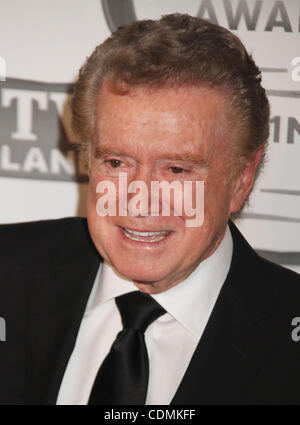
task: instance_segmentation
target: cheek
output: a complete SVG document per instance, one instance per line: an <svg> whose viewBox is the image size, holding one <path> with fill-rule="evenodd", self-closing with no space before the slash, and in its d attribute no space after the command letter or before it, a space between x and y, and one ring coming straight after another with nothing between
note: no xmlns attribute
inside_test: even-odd
<svg viewBox="0 0 300 425"><path fill-rule="evenodd" d="M88 194L88 204L91 203L95 204L99 196L96 191L98 183L101 181L101 177L97 174L92 172L90 175L89 181Z"/></svg>
<svg viewBox="0 0 300 425"><path fill-rule="evenodd" d="M178 248L177 255L170 256L170 262L174 260L175 258L180 259L181 267L188 268L194 265L200 259L206 256L206 253L209 248L210 244L211 235L210 234L210 227L208 228L204 222L202 226L197 228L192 228L186 229L184 235L181 239L178 244Z"/></svg>
<svg viewBox="0 0 300 425"><path fill-rule="evenodd" d="M91 204L94 204L96 200L96 184L95 180L91 177L90 177L88 189L87 200L87 207L89 208Z"/></svg>
<svg viewBox="0 0 300 425"><path fill-rule="evenodd" d="M223 191L219 190L213 193L206 203L205 218L205 229L207 234L207 238L213 240L218 236L221 235L227 224L230 217L230 197L228 193L224 187Z"/></svg>
<svg viewBox="0 0 300 425"><path fill-rule="evenodd" d="M213 207L219 205L224 205L229 203L232 196L231 184L229 178L228 172L220 166L212 173L207 177L205 184L205 192L206 198L208 202L208 206L212 206Z"/></svg>
<svg viewBox="0 0 300 425"><path fill-rule="evenodd" d="M98 215L96 208L97 199L98 197L95 190L90 189L88 194L87 213L87 218L89 233L97 250L106 262L110 263L111 253L115 248L113 243L114 241L114 229L111 222L111 217L108 216L102 217Z"/></svg>

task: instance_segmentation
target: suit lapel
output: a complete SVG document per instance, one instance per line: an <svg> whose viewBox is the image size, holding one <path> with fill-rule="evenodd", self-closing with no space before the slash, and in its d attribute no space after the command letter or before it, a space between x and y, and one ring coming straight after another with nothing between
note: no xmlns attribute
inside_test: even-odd
<svg viewBox="0 0 300 425"><path fill-rule="evenodd" d="M48 274L42 274L41 279L37 284L30 303L29 351L28 360L28 404L55 404L61 382L71 354L73 350L80 325L101 259L90 239L85 220L75 218L67 223L56 242L53 264L48 267Z"/></svg>
<svg viewBox="0 0 300 425"><path fill-rule="evenodd" d="M263 276L262 261L247 243L235 226L230 224L234 247L232 262L229 272L203 334L196 349L183 379L173 399L171 404L243 404L247 398L247 390L259 372L276 342L274 335L274 299L270 298L269 283Z"/></svg>

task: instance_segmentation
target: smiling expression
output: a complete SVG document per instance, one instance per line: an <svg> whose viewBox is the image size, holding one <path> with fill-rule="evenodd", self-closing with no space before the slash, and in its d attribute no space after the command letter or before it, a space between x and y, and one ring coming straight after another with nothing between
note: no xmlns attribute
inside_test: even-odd
<svg viewBox="0 0 300 425"><path fill-rule="evenodd" d="M124 94L113 92L105 83L100 92L96 119L97 125L96 135L91 151L91 164L87 216L90 234L98 251L120 274L133 281L137 287L148 293L159 293L181 282L196 268L198 264L213 253L223 237L230 214L240 207L248 189L237 190L241 185L241 180L229 178L233 164L229 140L224 121L226 114L226 97L218 92L204 87L164 88L155 89L143 88L135 88ZM120 171L127 174L128 183L141 179L149 188L152 181L205 181L204 224L199 227L185 227L186 216L147 216L143 215L135 216L113 216L99 217L96 211L96 204L99 196L96 192L97 183L106 180L113 182L117 189L117 199L119 194L118 185Z"/></svg>

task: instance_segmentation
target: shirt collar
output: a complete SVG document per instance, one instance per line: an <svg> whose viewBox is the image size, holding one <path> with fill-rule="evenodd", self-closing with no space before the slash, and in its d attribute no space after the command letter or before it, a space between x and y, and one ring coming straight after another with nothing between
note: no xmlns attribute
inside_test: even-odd
<svg viewBox="0 0 300 425"><path fill-rule="evenodd" d="M205 260L201 262L193 272L183 281L168 290L151 296L170 314L190 331L198 336L201 335L223 284L229 271L233 249L233 243L231 234L228 225L225 234L221 242L215 252ZM95 283L88 302L86 312L88 312L105 302L120 295L138 290L132 281L128 280L121 276L111 267L105 263L101 263L95 279Z"/></svg>

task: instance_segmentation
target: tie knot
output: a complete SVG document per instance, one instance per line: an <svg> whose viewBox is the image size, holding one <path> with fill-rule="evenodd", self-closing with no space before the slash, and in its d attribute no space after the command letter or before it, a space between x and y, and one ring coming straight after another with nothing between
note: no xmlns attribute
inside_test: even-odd
<svg viewBox="0 0 300 425"><path fill-rule="evenodd" d="M156 319L162 315L166 313L166 312L151 296L140 291L135 291L116 297L115 301L121 315L124 329L129 328L145 332L146 328Z"/></svg>

